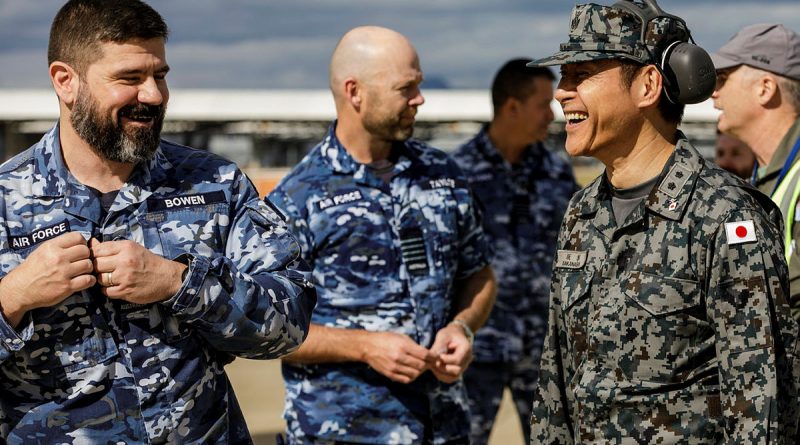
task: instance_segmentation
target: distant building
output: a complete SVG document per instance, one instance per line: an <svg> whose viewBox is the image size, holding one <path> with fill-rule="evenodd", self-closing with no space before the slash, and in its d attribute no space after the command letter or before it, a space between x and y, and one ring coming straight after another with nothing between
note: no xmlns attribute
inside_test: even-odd
<svg viewBox="0 0 800 445"><path fill-rule="evenodd" d="M172 89L163 134L164 138L198 148L204 148L234 161L251 175L263 193L322 138L336 111L329 90L180 90ZM415 136L445 151L452 150L477 132L481 124L491 119L491 100L488 90L434 90L423 91L427 101L418 111ZM0 89L0 159L5 160L36 142L58 117L58 104L54 93L49 90ZM687 106L682 129L708 159L713 159L717 113L710 100L700 104ZM549 147L563 152L565 135L563 129L564 118L559 105L553 101L556 120L552 125ZM598 163L589 157L571 160L577 168L598 169Z"/></svg>

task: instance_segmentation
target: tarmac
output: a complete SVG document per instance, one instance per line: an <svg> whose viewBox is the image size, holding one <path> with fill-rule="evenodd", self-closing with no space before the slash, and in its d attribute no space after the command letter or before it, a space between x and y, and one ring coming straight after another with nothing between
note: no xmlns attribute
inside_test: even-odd
<svg viewBox="0 0 800 445"><path fill-rule="evenodd" d="M284 389L278 360L261 361L257 360L237 359L226 368L245 417L249 429L256 445L275 445L275 435L285 430L285 424L282 415L284 396ZM518 417L510 401L508 392L506 392L488 445L521 445L526 443L523 439Z"/></svg>

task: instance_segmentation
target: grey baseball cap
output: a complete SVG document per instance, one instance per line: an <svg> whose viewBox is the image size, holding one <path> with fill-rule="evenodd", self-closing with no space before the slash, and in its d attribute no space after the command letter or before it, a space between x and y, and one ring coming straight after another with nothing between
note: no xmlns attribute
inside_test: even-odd
<svg viewBox="0 0 800 445"><path fill-rule="evenodd" d="M741 65L746 65L774 73L789 78L800 80L800 35L780 24L756 24L745 27L735 35L715 53L711 54L715 69L720 70Z"/></svg>

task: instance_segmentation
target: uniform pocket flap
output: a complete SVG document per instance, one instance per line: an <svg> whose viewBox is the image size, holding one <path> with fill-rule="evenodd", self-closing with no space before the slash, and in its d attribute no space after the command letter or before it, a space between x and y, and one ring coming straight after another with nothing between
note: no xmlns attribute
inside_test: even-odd
<svg viewBox="0 0 800 445"><path fill-rule="evenodd" d="M699 283L689 280L660 276L637 271L633 271L628 278L625 291L627 297L653 315L660 315L683 311L699 304L700 300L700 290Z"/></svg>
<svg viewBox="0 0 800 445"><path fill-rule="evenodd" d="M592 272L577 271L575 272L564 272L561 279L561 295L567 310L588 295L591 288Z"/></svg>

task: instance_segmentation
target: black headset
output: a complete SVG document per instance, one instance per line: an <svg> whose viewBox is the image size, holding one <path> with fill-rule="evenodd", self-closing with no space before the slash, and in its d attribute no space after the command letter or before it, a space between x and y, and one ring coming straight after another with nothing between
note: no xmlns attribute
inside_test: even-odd
<svg viewBox="0 0 800 445"><path fill-rule="evenodd" d="M665 95L670 102L684 105L699 103L709 98L715 89L716 75L713 63L707 52L695 44L684 20L679 17L665 13L654 0L641 0L642 3L637 3L633 0L619 0L612 7L627 11L639 18L642 22L640 42L649 55L649 60L641 62L654 64L661 73L663 78ZM663 42L656 42L654 54L647 45L646 36L652 21L659 18L666 18L668 29Z"/></svg>

